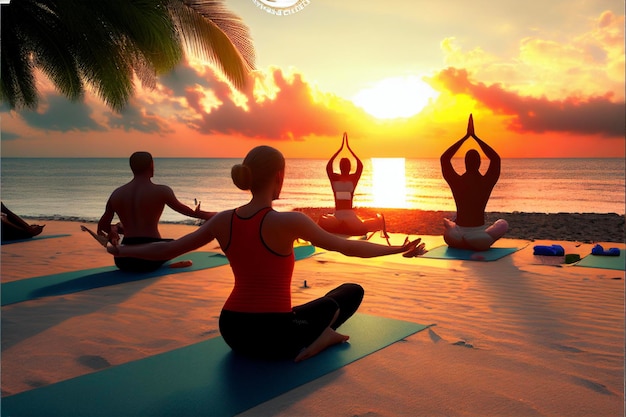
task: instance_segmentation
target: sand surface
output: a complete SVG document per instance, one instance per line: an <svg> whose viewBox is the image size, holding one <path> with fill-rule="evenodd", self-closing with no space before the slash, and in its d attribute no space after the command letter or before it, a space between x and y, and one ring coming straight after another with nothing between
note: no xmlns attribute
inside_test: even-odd
<svg viewBox="0 0 626 417"><path fill-rule="evenodd" d="M509 224L509 230L505 237L525 240L548 239L574 241L590 243L603 241L618 242L625 242L625 216L612 213L558 213L488 212L485 217L487 223L492 223L501 218L506 220ZM441 235L444 231L442 219L447 218L453 219L456 213L447 211L435 211L404 209L391 209L355 208L361 218L373 217L378 213L383 214L389 231L394 232L421 235ZM329 208L299 208L295 210L304 212L316 221L323 214L333 211Z"/></svg>
<svg viewBox="0 0 626 417"><path fill-rule="evenodd" d="M560 243L568 253L589 254L593 241L624 250L623 240L580 238L559 234L540 239L503 238L496 246L522 248L515 253L495 262L456 261L394 256L364 260L325 251L296 264L292 287L294 304L310 301L343 282L360 282L366 293L360 312L435 326L245 412L247 416L624 416L624 271L561 265L532 254L532 245ZM2 307L2 396L10 395L202 341L219 335L216 319L233 283L228 265L207 270L184 273L10 305ZM69 237L2 245L2 282L73 270L112 265L112 259L76 222L48 221L45 234L72 233ZM162 235L179 238L195 226L171 225L161 225ZM429 249L444 243L435 233L422 235ZM406 226L391 237L398 243L411 231ZM200 250L220 250L212 242ZM378 234L371 239L382 241Z"/></svg>

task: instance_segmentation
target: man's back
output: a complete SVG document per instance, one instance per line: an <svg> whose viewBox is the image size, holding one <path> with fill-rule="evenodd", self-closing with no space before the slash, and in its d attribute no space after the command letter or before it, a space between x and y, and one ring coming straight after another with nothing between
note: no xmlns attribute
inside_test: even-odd
<svg viewBox="0 0 626 417"><path fill-rule="evenodd" d="M158 228L159 219L172 192L169 187L152 183L149 179L136 178L115 190L112 194L109 201L111 208L118 216L123 226L125 237L146 237L161 238Z"/></svg>
<svg viewBox="0 0 626 417"><path fill-rule="evenodd" d="M496 181L487 176L483 176L478 172L467 172L462 175L457 176L453 179L446 178L450 186L457 208L457 213L456 222L459 226L468 227L480 226L484 224L484 219L485 209Z"/></svg>
<svg viewBox="0 0 626 417"><path fill-rule="evenodd" d="M116 189L108 199L104 213L99 220L97 234L106 237L110 242L119 239L119 227L113 228L111 224L116 213L120 221L124 238L152 238L157 239L161 238L158 228L158 224L165 205L179 213L195 218L207 220L212 217L215 213L200 210L199 202L195 209L193 209L179 201L170 187L152 183L151 179L154 173L154 163L151 155L147 152L138 151L132 154L130 158L130 166L133 173L133 179L128 183Z"/></svg>

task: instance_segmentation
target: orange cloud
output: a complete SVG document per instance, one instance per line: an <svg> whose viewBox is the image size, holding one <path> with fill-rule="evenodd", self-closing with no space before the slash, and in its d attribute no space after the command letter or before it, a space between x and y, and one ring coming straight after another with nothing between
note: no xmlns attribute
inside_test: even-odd
<svg viewBox="0 0 626 417"><path fill-rule="evenodd" d="M553 95L536 96L520 89L516 81L518 73L509 67L509 76L497 83L476 80L486 74L475 69L481 61L491 67L491 75L504 74L504 68L484 52L476 50L467 66L458 65L439 71L427 81L442 94L417 115L407 119L377 120L349 101L328 92L319 91L302 73L274 68L254 73L247 89L237 93L206 64L189 63L160 78L154 90L138 87L136 95L121 113L110 112L93 94L87 94L83 102L69 102L50 89L43 97L41 107L35 112L11 112L9 117L3 118L3 153L8 156L28 156L35 152L64 156L70 155L125 156L138 148L149 149L161 156L241 156L253 145L274 141L288 157L327 157L337 149L343 130L348 132L354 149L362 157L437 157L454 140L463 135L468 114L473 112L480 136L493 141L504 157L545 156L545 148L553 150L552 156L590 156L594 150L597 156L615 156L618 152L613 145L624 137L624 101L609 94L586 95L578 91L560 98ZM542 149L526 147L528 140L542 141ZM454 52L461 63L464 53L459 50ZM613 141L597 140L600 136L617 138ZM453 42L446 46L454 51ZM562 144L567 140L567 151Z"/></svg>
<svg viewBox="0 0 626 417"><path fill-rule="evenodd" d="M525 96L506 90L502 85L497 83L489 85L471 80L466 69L446 68L430 79L434 88L456 94L469 96L494 113L513 116L513 121L509 127L513 130L522 133L564 132L568 133L598 135L615 138L624 136L626 132L626 104L622 101L613 103L611 92L602 96L584 97L568 97L562 100L550 100L544 97L540 98Z"/></svg>
<svg viewBox="0 0 626 417"><path fill-rule="evenodd" d="M245 105L238 105L232 98L232 91L225 82L212 86L212 90L221 105L208 110L199 104L197 93L188 91L186 96L190 111L195 113L191 127L203 134L235 134L253 138L260 138L272 140L302 140L306 137L314 135L335 135L347 111L357 111L353 104L331 95L320 95L303 78L301 74L296 73L286 76L279 68L274 68L267 76L256 72L254 82L272 86L272 91L265 94L259 94L259 89L250 88L243 92L245 99Z"/></svg>
<svg viewBox="0 0 626 417"><path fill-rule="evenodd" d="M612 11L605 11L589 21L589 25L580 28L580 33L565 38L557 32L538 30L531 36L526 36L518 41L517 46L497 55L490 52L486 45L472 47L468 50L464 50L460 41L453 37L444 39L440 45L447 66L466 69L475 79L488 82L499 82L507 86L507 90L534 97L547 97L551 100L562 100L574 95L583 97L602 96L609 91L614 94L613 101L624 101L624 15L617 16Z"/></svg>

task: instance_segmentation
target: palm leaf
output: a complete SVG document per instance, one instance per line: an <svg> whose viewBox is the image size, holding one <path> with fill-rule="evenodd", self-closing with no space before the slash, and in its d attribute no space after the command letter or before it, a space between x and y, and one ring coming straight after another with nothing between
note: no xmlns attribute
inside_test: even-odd
<svg viewBox="0 0 626 417"><path fill-rule="evenodd" d="M208 60L219 67L227 78L239 89L246 85L247 75L254 66L254 48L251 41L248 28L239 17L227 10L222 0L170 0L170 10L183 42L192 55Z"/></svg>
<svg viewBox="0 0 626 417"><path fill-rule="evenodd" d="M237 16L226 10L223 1L177 0L15 0L1 6L0 97L13 109L23 107L37 107L38 96L34 70L40 68L63 95L73 100L81 98L87 85L92 87L104 102L115 110L121 110L134 92L134 75L138 76L144 85L155 86L156 75L170 71L183 57L185 48L192 53L217 65L237 89L246 85L247 72L254 67L254 52L247 28Z"/></svg>

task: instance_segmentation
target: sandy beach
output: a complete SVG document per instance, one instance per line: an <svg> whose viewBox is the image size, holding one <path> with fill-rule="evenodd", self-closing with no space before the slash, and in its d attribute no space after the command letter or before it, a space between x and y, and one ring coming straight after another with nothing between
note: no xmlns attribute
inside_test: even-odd
<svg viewBox="0 0 626 417"><path fill-rule="evenodd" d="M507 238L530 240L545 239L576 241L588 243L605 241L616 242L625 242L624 232L625 228L624 216L613 213L560 213L488 212L486 216L486 222L491 223L501 218L506 220L509 224L509 229L506 235ZM442 219L447 218L453 219L456 213L448 211L434 211L403 209L391 209L355 208L361 218L374 217L378 212L384 215L388 231L396 233L402 233L420 235L441 235L444 231ZM298 208L295 210L304 212L316 221L322 215L333 211L329 208Z"/></svg>
<svg viewBox="0 0 626 417"><path fill-rule="evenodd" d="M624 271L554 264L533 254L533 244L561 244L567 252L588 255L595 242L624 250L624 215L489 213L509 220L511 232L495 246L520 248L517 252L493 262L406 258L399 255L363 260L323 251L296 263L292 286L294 305L320 296L342 282L357 282L365 288L365 298L359 312L434 326L242 413L246 416L624 416ZM2 306L2 396L7 396L200 342L218 336L218 313L232 286L232 274L228 266L183 273ZM68 234L72 236L3 245L1 259L2 282L112 264L112 257L73 221L46 221L45 234ZM393 243L400 243L406 235L421 236L430 250L443 244L440 226L443 212L421 212L413 210L383 210ZM195 226L162 224L162 235L175 238L194 230ZM324 209L301 209L315 219ZM219 250L216 243L210 243L201 250ZM378 234L371 239L384 242Z"/></svg>

